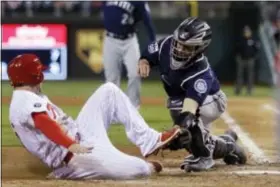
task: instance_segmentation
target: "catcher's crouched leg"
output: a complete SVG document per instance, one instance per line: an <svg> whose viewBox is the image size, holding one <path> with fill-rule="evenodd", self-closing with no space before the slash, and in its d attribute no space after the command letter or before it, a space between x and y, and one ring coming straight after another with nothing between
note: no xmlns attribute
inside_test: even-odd
<svg viewBox="0 0 280 187"><path fill-rule="evenodd" d="M213 155L214 159L219 159L223 158L223 159L225 163L230 165L239 164L246 164L247 160L247 157L244 149L240 146L236 142L238 138L237 134L233 131L231 130L229 130L225 132L225 134L218 137L217 138L215 147Z"/></svg>
<svg viewBox="0 0 280 187"><path fill-rule="evenodd" d="M191 136L191 143L186 146L185 148L196 157L209 157L211 154L211 146L206 145L209 138L209 134L208 130L205 129L201 119L197 119L200 117L197 117L196 125L195 125L188 127L184 127L184 124L176 124L178 125L182 125L181 129L182 128L187 128L189 133ZM177 108L175 109L170 109L170 115L172 119L174 124L180 117L181 111L178 106L171 106L172 102L169 102L169 107L173 108Z"/></svg>
<svg viewBox="0 0 280 187"><path fill-rule="evenodd" d="M174 125L176 120L180 115L181 110L171 110L170 108L169 112L171 117L173 121L173 123Z"/></svg>
<svg viewBox="0 0 280 187"><path fill-rule="evenodd" d="M182 132L180 136L172 141L165 149L168 149L174 151L181 149L187 149L189 152L189 147L191 139L191 135L187 128L183 128L181 127ZM170 115L173 121L174 126L176 120L180 115L181 110L175 110L169 109Z"/></svg>

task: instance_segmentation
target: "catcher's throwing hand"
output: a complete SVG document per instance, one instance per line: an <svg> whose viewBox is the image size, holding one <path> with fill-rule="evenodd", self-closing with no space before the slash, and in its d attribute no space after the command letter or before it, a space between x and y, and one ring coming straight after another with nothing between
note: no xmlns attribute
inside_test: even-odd
<svg viewBox="0 0 280 187"><path fill-rule="evenodd" d="M77 143L73 143L75 144L70 145L68 149L70 152L78 154L90 153L93 148L94 147L85 147Z"/></svg>
<svg viewBox="0 0 280 187"><path fill-rule="evenodd" d="M141 77L145 78L149 76L150 71L150 67L149 63L146 59L142 59L139 61L138 68L138 72Z"/></svg>

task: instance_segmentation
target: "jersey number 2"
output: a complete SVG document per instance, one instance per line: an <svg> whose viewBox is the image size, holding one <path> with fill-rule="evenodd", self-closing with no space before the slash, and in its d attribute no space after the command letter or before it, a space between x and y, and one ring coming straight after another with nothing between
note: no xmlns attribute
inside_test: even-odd
<svg viewBox="0 0 280 187"><path fill-rule="evenodd" d="M122 17L121 24L124 25L128 25L128 24L132 25L134 22L134 20L129 14L125 13L121 15L123 16Z"/></svg>

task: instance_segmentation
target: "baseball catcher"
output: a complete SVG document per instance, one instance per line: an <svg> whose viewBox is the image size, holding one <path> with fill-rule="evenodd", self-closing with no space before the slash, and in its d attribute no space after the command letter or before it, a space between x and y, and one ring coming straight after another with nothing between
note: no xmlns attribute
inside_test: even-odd
<svg viewBox="0 0 280 187"><path fill-rule="evenodd" d="M176 29L173 34L149 45L142 53L139 63L139 73L141 77L145 77L149 76L150 68L155 66L159 67L161 81L168 96L167 107L170 111L174 124L178 125L185 129L182 135L168 146L169 149L174 150L185 148L191 153L182 163L181 168L187 171L200 171L210 169L214 164L214 159L218 159L223 158L227 164L246 164L246 156L243 149L236 144L237 136L232 130L219 137L211 135L209 131L210 124L220 116L225 111L226 105L226 96L222 90L220 90L220 85L214 72L210 66L204 52L211 42L211 38L212 32L210 27L205 21L192 17L184 20Z"/></svg>

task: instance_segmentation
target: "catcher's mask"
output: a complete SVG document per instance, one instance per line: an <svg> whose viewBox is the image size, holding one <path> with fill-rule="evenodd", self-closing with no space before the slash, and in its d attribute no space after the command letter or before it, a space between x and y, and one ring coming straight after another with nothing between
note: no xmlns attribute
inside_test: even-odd
<svg viewBox="0 0 280 187"><path fill-rule="evenodd" d="M201 53L207 48L211 41L212 33L210 26L204 21L200 20L197 18L190 17L183 21L174 32L173 35L171 49L171 57L172 55L171 64L171 68L175 70L184 67L192 58Z"/></svg>

